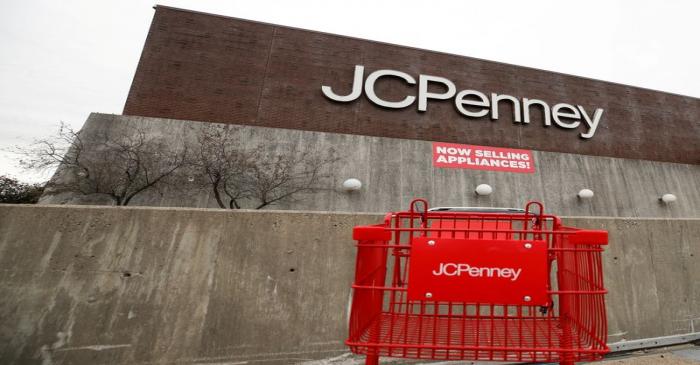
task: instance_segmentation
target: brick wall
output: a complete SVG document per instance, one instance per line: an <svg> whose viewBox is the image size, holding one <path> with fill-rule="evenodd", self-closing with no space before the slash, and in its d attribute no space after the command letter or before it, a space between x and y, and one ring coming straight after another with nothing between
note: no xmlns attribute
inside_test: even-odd
<svg viewBox="0 0 700 365"><path fill-rule="evenodd" d="M124 110L124 114L155 117L240 124L388 137L525 148L546 151L700 164L700 99L499 63L346 37L158 6ZM364 97L352 103L335 103L322 95L320 85L331 85L339 92L350 89L355 64L365 65L365 75L376 69L387 68L403 71L416 77L420 74L438 75L452 80L459 90L470 89L544 100L551 105L562 102L581 105L591 112L597 108L606 109L594 138L588 140L580 139L577 131L544 126L537 112L530 125L513 124L511 110L503 105L500 120L466 118L457 113L451 101L430 101L427 112L419 113L414 106L400 110L379 108ZM416 90L397 79L385 78L378 82L376 92L388 100L399 100Z"/></svg>

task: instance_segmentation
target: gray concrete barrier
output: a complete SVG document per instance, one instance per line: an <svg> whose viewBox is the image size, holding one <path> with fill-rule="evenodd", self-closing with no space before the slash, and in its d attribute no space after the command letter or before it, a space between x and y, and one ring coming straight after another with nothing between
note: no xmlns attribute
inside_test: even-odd
<svg viewBox="0 0 700 365"><path fill-rule="evenodd" d="M325 156L333 149L341 159L330 167L330 176L323 189L301 199L277 202L274 209L374 212L380 213L406 206L416 196L427 198L433 206L461 206L522 207L529 199L543 202L550 213L571 216L656 217L671 218L700 218L700 165L683 164L538 151L532 151L537 172L530 174L508 173L491 171L439 168L432 167L432 142L423 141L232 125L232 129L247 146L264 145L276 154L284 154L293 149L312 151L314 155ZM201 122L92 113L81 130L83 138L92 139L102 135L122 135L138 127L151 137L164 140L169 145L177 145L184 141L192 148L198 145L197 136L203 128L224 125ZM146 191L133 199L130 205L151 206L194 207L202 208L218 207L210 191L199 189L188 181L190 173L181 172L173 178L179 188ZM40 201L47 204L112 204L103 196L88 196L72 193L63 193L56 195L45 194ZM363 184L361 191L350 193L341 190L342 182L349 178L358 178ZM492 185L494 192L488 196L478 196L473 192L478 184ZM585 187L594 190L595 199L586 200L577 198L577 193ZM658 202L660 197L666 193L676 194L679 200L669 205Z"/></svg>
<svg viewBox="0 0 700 365"><path fill-rule="evenodd" d="M341 356L347 351L344 345L351 282L354 271L354 250L350 229L355 225L379 222L382 216L373 214L275 211L231 211L207 209L129 208L74 206L0 206L0 364L286 364ZM611 243L604 256L608 301L610 342L695 332L700 324L700 219L581 218L566 219L569 225L609 230Z"/></svg>

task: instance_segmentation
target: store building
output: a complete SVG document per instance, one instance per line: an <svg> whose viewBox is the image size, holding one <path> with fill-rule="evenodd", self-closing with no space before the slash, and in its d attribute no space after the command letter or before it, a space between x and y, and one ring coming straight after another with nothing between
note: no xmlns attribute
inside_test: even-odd
<svg viewBox="0 0 700 365"><path fill-rule="evenodd" d="M333 148L342 158L333 169L333 178L326 189L310 199L278 204L276 208L383 212L403 208L412 197L425 197L438 206L521 206L528 200L542 200L552 213L568 215L675 217L700 217L700 99L507 64L377 42L161 6L156 6L153 20L122 116L92 114L84 130L108 130L134 123L171 138L192 138L191 131L207 123L234 124L249 143L268 143L275 148L310 147L322 155ZM183 196L142 196L134 204L213 207L212 197L204 191ZM341 184L351 177L363 183L360 190L349 192ZM475 186L487 183L494 191L489 195L475 195ZM671 203L659 200L666 193L678 198ZM583 188L594 192L591 198L578 196ZM74 201L63 195L61 202Z"/></svg>

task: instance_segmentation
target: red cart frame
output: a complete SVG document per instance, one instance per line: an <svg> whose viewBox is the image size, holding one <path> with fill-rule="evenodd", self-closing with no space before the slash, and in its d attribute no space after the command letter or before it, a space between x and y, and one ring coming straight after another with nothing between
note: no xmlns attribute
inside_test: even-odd
<svg viewBox="0 0 700 365"><path fill-rule="evenodd" d="M353 233L358 249L348 339L346 343L354 353L366 355L366 364L377 364L380 356L438 360L474 360L524 362L559 362L563 364L601 359L609 350L606 344L607 330L601 253L608 240L606 231L577 229L563 226L558 217L544 214L542 204L529 202L523 214L428 211L428 201L417 199L411 202L410 211L388 213L383 224L355 227ZM447 260L456 255L459 262Z"/></svg>

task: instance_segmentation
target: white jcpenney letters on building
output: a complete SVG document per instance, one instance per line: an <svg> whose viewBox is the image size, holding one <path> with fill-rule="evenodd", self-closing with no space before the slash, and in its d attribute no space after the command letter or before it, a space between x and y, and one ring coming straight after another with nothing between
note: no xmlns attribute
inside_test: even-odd
<svg viewBox="0 0 700 365"><path fill-rule="evenodd" d="M362 92L364 79L364 90L368 99L377 105L388 108L399 109L411 106L418 99L418 111L426 112L429 99L440 100L446 100L454 97L454 103L458 112L467 117L479 118L490 114L491 120L497 120L499 116L499 102L510 102L513 106L513 119L515 123L530 123L531 108L536 105L543 115L544 126L549 127L553 123L560 128L569 129L577 129L582 125L584 129L579 135L585 139L592 138L600 122L604 110L598 107L591 116L582 106L563 103L556 104L551 107L543 100L522 98L522 102L518 99L510 95L491 93L490 97L480 91L472 90L462 90L458 92L453 82L443 77L419 74L417 96L409 95L399 101L388 101L383 99L376 94L374 87L377 80L382 77L398 77L410 85L415 85L416 81L412 76L400 71L385 69L374 71L364 78L364 66L356 65L354 75L352 91L347 95L337 95L330 86L322 86L321 90L325 96L332 100L340 102L350 102L359 98ZM445 87L447 91L440 93L430 92L428 87L430 83L439 84Z"/></svg>

